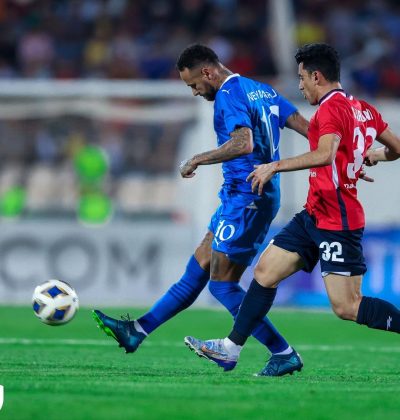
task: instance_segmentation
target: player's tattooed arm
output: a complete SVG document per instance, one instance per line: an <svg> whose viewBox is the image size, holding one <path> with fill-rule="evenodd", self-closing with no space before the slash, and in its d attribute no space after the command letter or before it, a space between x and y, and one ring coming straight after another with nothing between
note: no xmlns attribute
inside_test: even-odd
<svg viewBox="0 0 400 420"><path fill-rule="evenodd" d="M231 132L231 139L218 148L198 154L180 163L180 172L182 177L186 178L190 178L194 176L194 172L199 165L208 165L228 161L243 155L250 154L253 150L253 139L252 130L247 127L240 127Z"/></svg>
<svg viewBox="0 0 400 420"><path fill-rule="evenodd" d="M286 121L285 126L297 132L307 138L307 136L309 125L309 121L305 118L297 111L296 110L293 114L288 117Z"/></svg>

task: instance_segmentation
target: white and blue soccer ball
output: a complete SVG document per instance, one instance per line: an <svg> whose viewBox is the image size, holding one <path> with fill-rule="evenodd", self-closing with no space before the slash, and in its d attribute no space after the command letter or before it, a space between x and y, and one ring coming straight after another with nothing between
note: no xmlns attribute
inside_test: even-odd
<svg viewBox="0 0 400 420"><path fill-rule="evenodd" d="M32 299L33 310L35 314L43 323L54 326L65 324L73 319L79 307L79 301L75 290L68 284L59 280L51 279L37 286L34 291Z"/></svg>

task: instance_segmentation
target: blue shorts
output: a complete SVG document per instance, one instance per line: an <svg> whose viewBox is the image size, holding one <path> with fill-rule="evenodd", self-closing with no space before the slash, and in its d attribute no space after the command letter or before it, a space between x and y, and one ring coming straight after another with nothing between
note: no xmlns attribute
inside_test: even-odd
<svg viewBox="0 0 400 420"><path fill-rule="evenodd" d="M321 267L322 276L333 273L349 276L358 275L362 275L367 271L363 254L362 244L363 228L354 230L339 231L327 230L317 228L313 217L308 214L306 210L295 215L293 219L277 234L271 242L275 245L290 252L297 252L303 260L304 266L303 270L307 272L311 272L319 260Z"/></svg>
<svg viewBox="0 0 400 420"><path fill-rule="evenodd" d="M218 208L212 217L208 228L214 235L214 239L212 245L213 250L226 254L228 258L234 262L242 265L249 266L256 255L267 234L270 225L277 213L279 208L279 197L274 203L264 198L259 199L252 194L233 192L222 190L220 196L222 203Z"/></svg>

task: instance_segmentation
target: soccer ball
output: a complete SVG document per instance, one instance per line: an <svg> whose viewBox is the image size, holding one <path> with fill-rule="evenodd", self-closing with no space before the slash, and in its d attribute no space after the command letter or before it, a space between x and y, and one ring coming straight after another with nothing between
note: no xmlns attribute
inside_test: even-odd
<svg viewBox="0 0 400 420"><path fill-rule="evenodd" d="M37 286L34 291L32 299L33 309L37 317L43 322L49 325L55 326L64 324L70 321L75 315L79 307L78 297L74 289L67 283L54 279L45 282Z"/></svg>

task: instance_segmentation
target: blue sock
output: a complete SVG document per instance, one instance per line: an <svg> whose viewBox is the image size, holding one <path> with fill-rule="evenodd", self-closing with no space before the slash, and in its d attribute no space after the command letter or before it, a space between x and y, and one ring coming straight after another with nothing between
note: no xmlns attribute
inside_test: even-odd
<svg viewBox="0 0 400 420"><path fill-rule="evenodd" d="M206 285L209 279L209 272L203 270L193 255L187 265L185 272L179 281L171 286L168 290L153 306L146 314L137 320L143 329L149 334L162 324L177 314L191 305L196 299Z"/></svg>
<svg viewBox="0 0 400 420"><path fill-rule="evenodd" d="M209 284L209 289L212 294L220 303L226 307L235 319L239 311L239 308L245 295L245 291L240 287L238 283L234 282L210 281ZM252 331L252 335L269 349L271 353L277 353L286 350L289 345L283 337L279 333L268 318L263 318Z"/></svg>
<svg viewBox="0 0 400 420"><path fill-rule="evenodd" d="M395 306L388 302L378 298L362 297L357 316L356 322L363 325L367 325L369 328L392 331L395 332L400 333L400 311Z"/></svg>

